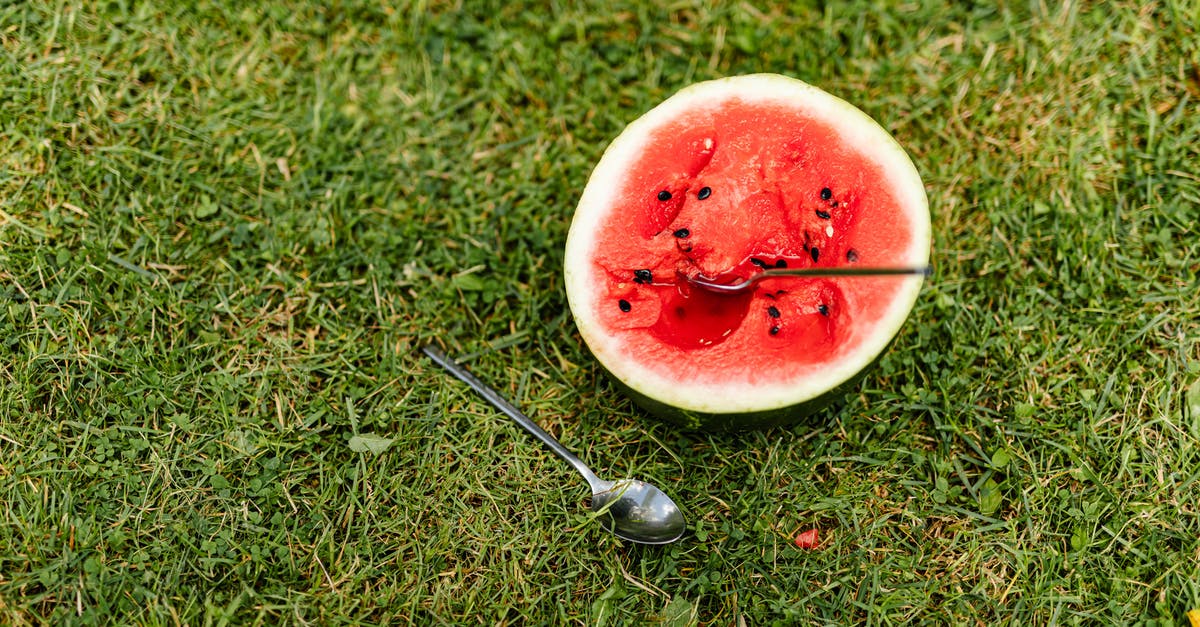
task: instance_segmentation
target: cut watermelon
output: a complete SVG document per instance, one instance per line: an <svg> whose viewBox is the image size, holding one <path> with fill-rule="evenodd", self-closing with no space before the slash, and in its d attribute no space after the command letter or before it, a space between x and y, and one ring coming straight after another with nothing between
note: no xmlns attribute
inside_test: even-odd
<svg viewBox="0 0 1200 627"><path fill-rule="evenodd" d="M565 252L565 276L568 301L581 336L598 361L635 400L652 413L689 427L739 429L786 423L814 412L833 400L885 350L906 319L921 289L921 277L772 278L742 296L719 295L691 288L682 276L747 277L763 268L858 265L874 267L922 266L929 261L930 220L923 182L907 154L887 132L859 109L811 85L779 75L755 74L700 83L684 89L632 123L609 146L590 177L572 221Z"/></svg>

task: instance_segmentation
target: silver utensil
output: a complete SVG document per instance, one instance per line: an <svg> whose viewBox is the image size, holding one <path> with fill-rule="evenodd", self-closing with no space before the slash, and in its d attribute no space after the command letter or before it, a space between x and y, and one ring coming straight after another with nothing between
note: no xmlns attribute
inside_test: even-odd
<svg viewBox="0 0 1200 627"><path fill-rule="evenodd" d="M897 267L893 268L881 267L824 267L768 269L736 282L727 284L718 282L714 279L701 275L684 275L685 279L694 286L713 292L725 294L737 294L747 291L762 280L781 277L836 277L859 276L910 275L922 275L927 277L932 274L932 268L928 266L920 267Z"/></svg>
<svg viewBox="0 0 1200 627"><path fill-rule="evenodd" d="M430 345L422 349L425 354L478 393L542 442L583 476L592 489L591 508L604 526L616 536L632 542L644 544L666 544L679 539L685 531L686 523L678 506L657 487L639 480L606 481L599 478L589 467L554 438L494 390L479 380L465 368L447 356L437 347Z"/></svg>

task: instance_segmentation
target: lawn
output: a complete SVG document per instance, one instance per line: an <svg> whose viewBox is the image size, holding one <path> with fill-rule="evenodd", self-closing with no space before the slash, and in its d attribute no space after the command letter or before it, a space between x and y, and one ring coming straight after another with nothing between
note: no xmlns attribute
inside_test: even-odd
<svg viewBox="0 0 1200 627"><path fill-rule="evenodd" d="M129 1L0 1L0 624L750 624L1183 624L1200 600L1200 8L1196 2L830 3L595 2ZM789 428L736 434L686 432L648 416L617 391L582 345L565 302L561 264L570 217L593 164L624 125L681 87L702 79L760 71L781 72L818 85L864 109L900 140L924 176L933 215L935 272L891 350L842 404ZM663 487L686 509L690 529L678 544L635 546L606 534L583 506L588 489L572 469L418 352L435 341L516 402L606 477L641 476ZM818 528L817 546L801 549L794 538Z"/></svg>

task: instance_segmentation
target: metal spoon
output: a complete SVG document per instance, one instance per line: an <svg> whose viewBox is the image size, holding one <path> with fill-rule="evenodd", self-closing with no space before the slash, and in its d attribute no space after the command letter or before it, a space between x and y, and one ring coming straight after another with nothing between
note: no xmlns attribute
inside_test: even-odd
<svg viewBox="0 0 1200 627"><path fill-rule="evenodd" d="M703 275L684 275L685 279L694 286L713 292L725 294L737 294L747 291L760 281L770 278L785 277L824 277L857 276L908 275L923 275L927 277L932 274L932 268L928 266L918 267L876 268L866 267L824 267L781 269L773 269L765 270L740 281L728 284L719 283Z"/></svg>
<svg viewBox="0 0 1200 627"><path fill-rule="evenodd" d="M433 345L423 347L423 352L477 392L541 441L578 471L592 488L591 509L599 514L600 522L616 536L632 542L644 544L666 544L679 539L685 531L686 523L678 506L658 488L642 481L630 479L615 482L602 480L591 471L589 467L554 438L499 394Z"/></svg>

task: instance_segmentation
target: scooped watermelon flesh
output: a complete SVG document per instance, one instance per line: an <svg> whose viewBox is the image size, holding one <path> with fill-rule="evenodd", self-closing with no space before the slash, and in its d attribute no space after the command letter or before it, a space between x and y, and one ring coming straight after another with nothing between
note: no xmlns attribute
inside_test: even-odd
<svg viewBox="0 0 1200 627"><path fill-rule="evenodd" d="M750 427L805 415L830 399L828 393L854 379L886 346L909 312L920 285L919 277L772 278L745 295L730 296L693 289L682 277L698 274L732 280L772 267L900 266L927 262L930 224L923 188L911 162L890 136L857 109L805 83L772 75L754 75L694 85L633 124L618 138L597 167L577 211L568 242L568 295L579 327L592 352L641 403L661 415L694 426Z"/></svg>

